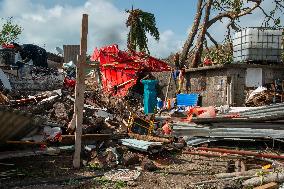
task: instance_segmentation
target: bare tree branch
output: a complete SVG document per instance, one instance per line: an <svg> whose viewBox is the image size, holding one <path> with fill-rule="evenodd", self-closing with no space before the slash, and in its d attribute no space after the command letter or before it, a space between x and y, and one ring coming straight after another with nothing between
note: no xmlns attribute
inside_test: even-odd
<svg viewBox="0 0 284 189"><path fill-rule="evenodd" d="M203 22L203 27L199 34L197 42L197 46L192 62L192 67L197 67L200 62L201 55L203 47L203 43L205 36L205 34L207 30L207 24L209 20L210 13L213 0L207 0L207 6L206 4L205 14Z"/></svg>
<svg viewBox="0 0 284 189"><path fill-rule="evenodd" d="M265 23L265 26L268 26L268 22L271 20L275 20L272 16L268 15L264 9L260 6L259 5L259 9L262 11L266 18L263 22L262 24Z"/></svg>
<svg viewBox="0 0 284 189"><path fill-rule="evenodd" d="M203 0L198 0L197 9L196 15L195 16L194 23L191 30L190 34L189 34L187 39L183 47L183 49L181 53L180 60L180 64L183 68L186 58L187 60L189 50L192 46L196 33L197 34L202 14L202 10Z"/></svg>
<svg viewBox="0 0 284 189"><path fill-rule="evenodd" d="M210 40L216 47L217 49L219 47L218 42L209 34L211 33L206 32L206 35Z"/></svg>
<svg viewBox="0 0 284 189"><path fill-rule="evenodd" d="M247 0L255 3L252 7L245 10L240 13L239 14L234 11L228 11L220 14L216 16L209 21L208 20L207 28L211 27L213 24L219 20L220 20L226 17L227 18L231 19L232 20L236 20L236 19L241 17L247 14L249 14L254 10L259 7L262 1L263 0Z"/></svg>

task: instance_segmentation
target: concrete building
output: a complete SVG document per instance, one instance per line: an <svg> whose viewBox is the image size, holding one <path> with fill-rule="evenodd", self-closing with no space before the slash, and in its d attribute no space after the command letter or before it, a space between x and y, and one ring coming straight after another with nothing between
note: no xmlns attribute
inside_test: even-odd
<svg viewBox="0 0 284 189"><path fill-rule="evenodd" d="M245 101L248 90L257 88L259 86L264 86L267 84L274 83L275 80L280 79L282 82L284 79L284 65L280 64L270 65L242 64L227 64L223 65L217 65L202 67L187 69L185 77L186 77L186 85L188 93L197 93L201 95L200 101L200 105L205 106L216 105L214 106L226 105L226 104L234 106L244 106Z"/></svg>

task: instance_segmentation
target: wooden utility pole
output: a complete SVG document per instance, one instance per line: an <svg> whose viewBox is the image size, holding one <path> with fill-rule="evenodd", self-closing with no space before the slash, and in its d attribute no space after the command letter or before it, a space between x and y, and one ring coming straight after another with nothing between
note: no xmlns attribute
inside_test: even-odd
<svg viewBox="0 0 284 189"><path fill-rule="evenodd" d="M82 20L81 33L80 50L80 54L78 57L78 61L76 67L76 77L75 98L75 105L74 109L76 129L75 134L75 151L74 155L73 164L74 168L80 168L80 164L81 144L82 129L83 115L84 100L85 82L85 77L86 59L87 45L88 23L88 16L87 14L83 14Z"/></svg>

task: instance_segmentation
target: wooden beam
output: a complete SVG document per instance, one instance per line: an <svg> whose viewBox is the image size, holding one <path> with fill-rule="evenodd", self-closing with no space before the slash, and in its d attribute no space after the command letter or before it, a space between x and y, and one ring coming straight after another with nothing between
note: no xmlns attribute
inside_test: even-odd
<svg viewBox="0 0 284 189"><path fill-rule="evenodd" d="M279 187L279 186L276 182L273 182L260 186L253 188L255 189L278 189Z"/></svg>
<svg viewBox="0 0 284 189"><path fill-rule="evenodd" d="M40 142L26 141L6 141L7 144L14 144L21 145L19 144L28 145L47 145L47 143L45 142Z"/></svg>
<svg viewBox="0 0 284 189"><path fill-rule="evenodd" d="M74 155L73 164L74 168L80 168L80 164L81 144L82 126L83 118L84 94L85 88L85 70L84 66L86 63L87 42L88 26L88 16L87 14L83 14L82 21L81 32L80 51L80 55L78 56L78 60L76 73L76 77L75 98L75 105L74 109L75 119L76 128L75 135L75 151Z"/></svg>
<svg viewBox="0 0 284 189"><path fill-rule="evenodd" d="M81 138L82 144L86 145L90 144L94 144L94 142L99 141L113 140L125 138L127 137L127 134L85 134L81 136ZM70 145L74 144L75 138L75 136L73 135L62 135L62 142L61 140L60 144L65 145Z"/></svg>
<svg viewBox="0 0 284 189"><path fill-rule="evenodd" d="M138 140L142 140L149 141L158 142L169 143L173 140L169 139L160 137L149 136L151 135L147 136L149 135L141 135L132 133L128 133L128 136L134 138Z"/></svg>
<svg viewBox="0 0 284 189"><path fill-rule="evenodd" d="M168 94L170 86L171 81L173 74L172 69L170 72L170 76L168 81L166 93L165 98L165 102L167 102Z"/></svg>

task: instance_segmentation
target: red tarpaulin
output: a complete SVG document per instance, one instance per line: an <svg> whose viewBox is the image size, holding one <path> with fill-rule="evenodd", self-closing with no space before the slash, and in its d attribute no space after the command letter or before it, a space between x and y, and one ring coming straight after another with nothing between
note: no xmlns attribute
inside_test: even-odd
<svg viewBox="0 0 284 189"><path fill-rule="evenodd" d="M96 48L91 58L92 61L100 61L100 69L102 74L102 78L103 88L106 92L118 96L124 96L128 93L129 88L136 84L138 78L138 74L144 72L153 72L170 71L171 67L166 63L160 60L146 54L139 52L131 51L122 51L118 49L118 45L114 44L109 46L103 47L99 50Z"/></svg>

